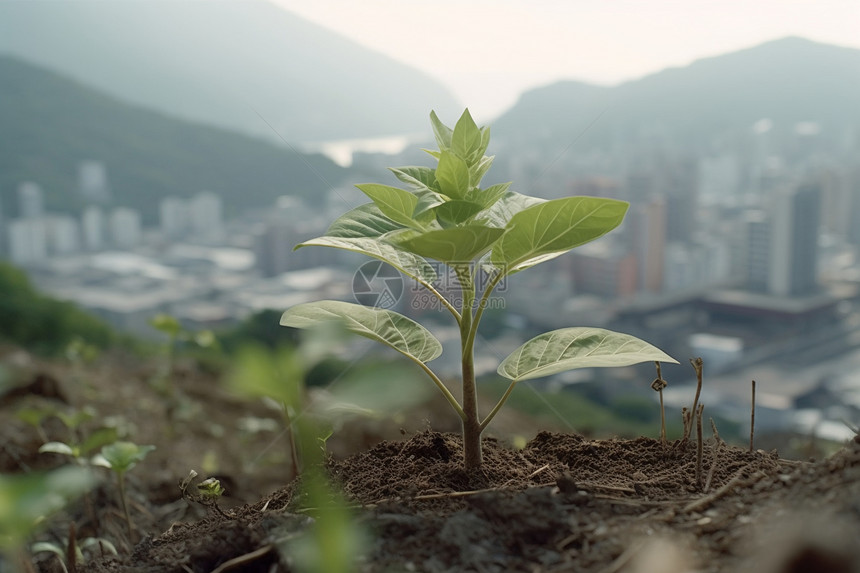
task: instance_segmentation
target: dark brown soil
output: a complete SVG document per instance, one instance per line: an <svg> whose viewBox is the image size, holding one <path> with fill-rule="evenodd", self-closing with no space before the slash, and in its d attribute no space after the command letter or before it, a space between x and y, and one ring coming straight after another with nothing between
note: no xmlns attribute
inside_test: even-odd
<svg viewBox="0 0 860 573"><path fill-rule="evenodd" d="M815 462L784 461L774 452L751 452L706 439L698 482L695 440L663 443L651 438L596 440L575 435L540 432L520 451L490 437L484 440L484 467L478 472L463 471L460 440L456 434L388 426L387 431L364 423L339 431L329 444L336 457L329 460L326 470L351 507L357 524L369 534L356 561L356 571L501 572L643 572L721 571L792 572L811 571L860 572L860 445L852 441L834 456ZM95 407L103 419L118 415L134 429L133 441L159 447L127 477L135 534L128 539L114 483L106 473L98 488L65 515L55 517L41 538L61 542L74 521L79 537L98 536L114 542L120 556L90 555L77 571L91 573L253 571L284 572L297 570L291 550L282 543L312 526L314 513L294 483L289 483L284 443L272 432L242 438L236 431L239 417L273 415L260 406L244 404L217 389L211 377L193 368L180 369L182 391L199 409L176 419L170 432L165 421L169 408L151 387L152 370L114 360L89 371L85 381L75 381L65 368L23 369L21 388L0 402L0 471L15 472L49 468L68 462L59 456L36 453L43 439L13 415L21 406ZM216 510L181 499L177 482L191 470L209 465L229 491ZM57 557L42 553L33 560L40 571L61 571ZM42 424L48 439L69 439L56 418ZM434 412L431 419L451 423Z"/></svg>
<svg viewBox="0 0 860 573"><path fill-rule="evenodd" d="M470 474L461 469L459 437L425 430L401 442L384 442L366 452L330 464L330 473L356 507L359 522L373 533L359 566L360 571L596 571L858 571L860 556L854 542L860 529L860 447L853 444L830 459L815 463L788 462L763 451L753 453L711 442L704 449L701 487L696 484L696 444L678 441L664 445L648 437L631 440L588 440L575 435L540 433L521 452L509 449L492 440L485 440L484 470ZM284 533L305 527L310 521L297 513L290 487L256 504L240 507L228 518L213 514L202 520L178 526L138 544L131 558L98 562L87 571L210 571L231 559L258 555L240 566L243 571L290 571L290 556L274 550Z"/></svg>

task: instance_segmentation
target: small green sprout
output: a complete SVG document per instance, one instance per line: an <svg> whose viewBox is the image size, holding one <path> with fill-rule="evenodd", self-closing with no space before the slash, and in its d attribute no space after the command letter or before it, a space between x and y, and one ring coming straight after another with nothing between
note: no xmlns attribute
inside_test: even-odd
<svg viewBox="0 0 860 573"><path fill-rule="evenodd" d="M117 549L109 540L102 538L89 537L74 543L74 550L76 563L81 564L85 562L84 551L94 547L98 548L100 553L109 553L113 555L118 555ZM33 544L30 548L30 552L34 555L41 552L47 552L55 554L59 564L64 572L68 573L69 569L66 562L69 558L69 547L54 543L42 541Z"/></svg>
<svg viewBox="0 0 860 573"><path fill-rule="evenodd" d="M482 464L481 434L501 408L518 382L577 368L624 366L647 361L678 362L657 348L635 337L599 328L562 328L530 339L501 362L497 373L512 381L504 395L483 419L479 416L474 363L474 349L479 325L494 289L507 277L552 259L600 237L620 225L629 206L625 201L594 197L567 197L550 201L510 191L510 182L481 188L481 182L495 158L486 154L490 139L489 127L478 128L467 109L452 130L431 113L431 123L439 149L427 151L438 162L436 167L403 167L390 170L408 189L373 183L356 185L372 200L335 219L325 235L303 242L296 247L325 246L361 253L386 262L421 285L456 320L461 340L462 403L426 364L441 355L442 345L429 330L408 317L391 310L338 301L320 301L296 305L282 314L281 325L303 329L333 321L341 322L347 330L382 343L398 351L420 367L432 380L462 421L465 468L478 469ZM446 265L459 282L456 296L446 296L437 289L437 273L429 258Z"/></svg>
<svg viewBox="0 0 860 573"><path fill-rule="evenodd" d="M116 474L117 478L120 498L127 526L129 540L133 540L132 522L129 513L125 488L125 474L145 458L156 447L151 445L140 446L128 441L119 441L101 448L101 453L93 458L93 464L109 468Z"/></svg>
<svg viewBox="0 0 860 573"><path fill-rule="evenodd" d="M218 479L210 477L197 485L197 489L200 496L206 499L217 499L224 495L225 490L221 485Z"/></svg>
<svg viewBox="0 0 860 573"><path fill-rule="evenodd" d="M86 493L94 484L92 473L80 467L68 466L45 473L35 473L23 475L0 475L0 551L23 566L24 552L24 545L27 540L47 518L63 508L68 503Z"/></svg>
<svg viewBox="0 0 860 573"><path fill-rule="evenodd" d="M151 326L168 337L165 346L166 359L163 369L157 380L159 389L169 397L173 397L175 391L172 379L178 343L183 342L191 342L202 348L209 348L218 344L213 332L209 330L194 332L188 330L183 327L177 318L165 313L158 313L148 321Z"/></svg>

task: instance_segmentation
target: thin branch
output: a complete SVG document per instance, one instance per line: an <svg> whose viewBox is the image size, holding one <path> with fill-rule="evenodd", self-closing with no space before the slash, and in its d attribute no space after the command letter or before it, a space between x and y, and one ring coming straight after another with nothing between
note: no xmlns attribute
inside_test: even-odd
<svg viewBox="0 0 860 573"><path fill-rule="evenodd" d="M465 414L463 408L440 379L426 364L415 358L410 357L414 362L420 366L437 386L462 420L465 420Z"/></svg>
<svg viewBox="0 0 860 573"><path fill-rule="evenodd" d="M494 407L480 424L480 430L483 431L505 403L512 392L518 381L513 379L506 391Z"/></svg>
<svg viewBox="0 0 860 573"><path fill-rule="evenodd" d="M749 452L754 452L754 438L755 416L756 383L755 380L752 380L751 387L751 414L750 431Z"/></svg>

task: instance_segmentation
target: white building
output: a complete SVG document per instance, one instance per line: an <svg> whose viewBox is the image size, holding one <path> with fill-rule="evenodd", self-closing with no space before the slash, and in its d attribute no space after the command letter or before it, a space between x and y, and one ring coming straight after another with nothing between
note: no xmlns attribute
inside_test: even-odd
<svg viewBox="0 0 860 573"><path fill-rule="evenodd" d="M189 206L186 200L175 197L167 197L162 199L159 206L160 210L160 217L161 229L164 236L173 239L182 237L188 232L189 226Z"/></svg>
<svg viewBox="0 0 860 573"><path fill-rule="evenodd" d="M18 213L20 218L37 218L44 215L44 193L40 186L32 182L24 182L19 186L17 191L18 197Z"/></svg>
<svg viewBox="0 0 860 573"><path fill-rule="evenodd" d="M82 231L83 245L86 250L95 251L103 249L105 245L105 215L101 208L94 206L90 206L83 211L82 218Z"/></svg>
<svg viewBox="0 0 860 573"><path fill-rule="evenodd" d="M68 215L53 215L46 218L47 228L48 252L53 255L65 255L79 252L80 248L80 225L76 219Z"/></svg>
<svg viewBox="0 0 860 573"><path fill-rule="evenodd" d="M45 220L41 218L33 218L29 219L19 219L11 220L8 225L8 244L9 258L14 264L25 265L37 263L47 259L48 253L48 241Z"/></svg>
<svg viewBox="0 0 860 573"><path fill-rule="evenodd" d="M138 212L128 208L120 207L115 209L110 213L109 225L112 241L114 246L125 249L130 249L139 245L142 240L142 233L140 216Z"/></svg>
<svg viewBox="0 0 860 573"><path fill-rule="evenodd" d="M222 206L221 197L211 192L205 191L195 195L191 200L189 206L191 226L193 233L197 238L208 241L217 240L223 237L222 210Z"/></svg>
<svg viewBox="0 0 860 573"><path fill-rule="evenodd" d="M110 191L107 178L106 169L103 162L91 160L80 162L78 172L78 181L80 194L86 200L99 203L108 201L110 198Z"/></svg>

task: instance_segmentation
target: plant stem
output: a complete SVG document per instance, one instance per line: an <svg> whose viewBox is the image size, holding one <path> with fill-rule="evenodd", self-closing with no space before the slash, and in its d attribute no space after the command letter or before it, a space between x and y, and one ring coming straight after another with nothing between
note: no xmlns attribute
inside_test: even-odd
<svg viewBox="0 0 860 573"><path fill-rule="evenodd" d="M132 524L128 508L126 497L125 487L124 472L117 472L119 492L122 506L126 522L128 535L130 543L134 543L132 528Z"/></svg>
<svg viewBox="0 0 860 573"><path fill-rule="evenodd" d="M289 444L290 448L290 455L292 464L290 476L291 480L297 478L301 472L300 463L292 417L290 414L290 407L285 403L283 404L284 412L284 416L288 433Z"/></svg>
<svg viewBox="0 0 860 573"><path fill-rule="evenodd" d="M698 402L702 388L703 366L703 362L702 358L689 359L692 366L693 366L697 376L697 387L691 412L692 417L692 422L695 423L695 418L697 411ZM692 423L685 433L684 439L686 440L689 436L689 434L692 430Z"/></svg>
<svg viewBox="0 0 860 573"><path fill-rule="evenodd" d="M752 380L751 387L751 412L750 431L749 452L753 453L754 449L754 438L755 416L755 404L756 384L755 380Z"/></svg>
<svg viewBox="0 0 860 573"><path fill-rule="evenodd" d="M449 310L455 318L459 325L461 319L461 313L440 293L429 283L416 278L425 288L439 300L441 304Z"/></svg>
<svg viewBox="0 0 860 573"><path fill-rule="evenodd" d="M465 414L462 407L449 390L434 372L424 363L417 360L412 360L423 369L440 390L461 419L461 420L465 420Z"/></svg>
<svg viewBox="0 0 860 573"><path fill-rule="evenodd" d="M485 429L486 427L495 416L504 404L512 392L518 381L519 380L513 380L510 384L506 391L491 411L485 418L480 425L481 430Z"/></svg>
<svg viewBox="0 0 860 573"><path fill-rule="evenodd" d="M477 398L477 391L474 368L473 346L474 342L473 329L473 306L475 298L474 284L468 267L457 266L455 270L460 281L463 294L463 303L460 326L462 346L462 364L463 414L464 464L466 470L478 469L482 464L481 439L482 428L478 417Z"/></svg>

